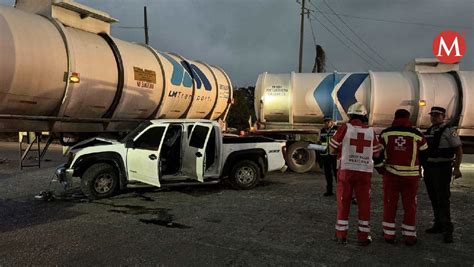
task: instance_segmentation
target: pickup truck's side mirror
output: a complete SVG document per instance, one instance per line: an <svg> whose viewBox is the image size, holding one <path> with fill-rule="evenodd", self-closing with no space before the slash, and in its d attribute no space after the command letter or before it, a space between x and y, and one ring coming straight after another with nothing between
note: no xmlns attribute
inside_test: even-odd
<svg viewBox="0 0 474 267"><path fill-rule="evenodd" d="M134 139L131 139L127 141L125 145L126 148L130 148L135 149L135 144L133 140Z"/></svg>

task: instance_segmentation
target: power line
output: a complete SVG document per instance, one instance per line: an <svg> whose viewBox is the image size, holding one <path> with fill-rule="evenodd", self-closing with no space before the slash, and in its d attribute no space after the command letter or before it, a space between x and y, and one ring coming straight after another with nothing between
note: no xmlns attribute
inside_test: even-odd
<svg viewBox="0 0 474 267"><path fill-rule="evenodd" d="M345 26L367 47L384 62L386 63L393 68L393 67L389 62L388 64L387 60L383 57L374 49L362 38L342 19L326 1L327 0L322 0L324 3L333 13L335 15L339 18L340 22L341 20Z"/></svg>
<svg viewBox="0 0 474 267"><path fill-rule="evenodd" d="M312 22L310 17L308 15L308 18L310 22L310 26L312 34L313 40L315 46L317 45L315 36L313 27Z"/></svg>
<svg viewBox="0 0 474 267"><path fill-rule="evenodd" d="M345 17L347 17L364 20L377 21L382 22L393 23L402 24L415 25L427 27L446 28L459 28L470 29L474 29L474 27L470 26L460 25L447 25L433 24L414 22L403 21L388 19L382 19L378 18L366 17L351 15L339 13L333 13L335 14L324 12L320 10L319 11L315 11L315 12L323 14L333 15L337 15Z"/></svg>
<svg viewBox="0 0 474 267"><path fill-rule="evenodd" d="M356 43L349 37L347 36L345 32L341 30L341 28L336 25L333 21L324 14L323 13L324 18L346 39L361 52L365 55L365 57L371 61L373 61L369 64L372 66L374 66L377 68L382 67L380 68L385 68L379 61L375 59L370 55ZM318 11L322 11L317 7L311 1L310 4ZM315 14L314 17L316 17Z"/></svg>
<svg viewBox="0 0 474 267"><path fill-rule="evenodd" d="M371 62L370 64L374 66L376 66L377 65L380 67L385 68L379 61L370 56L367 52L358 45L341 30L337 25L333 23L331 19L329 18L324 14L323 15L328 22L340 33L356 47L363 53L364 53L366 57L377 64L375 65L373 65ZM316 7L311 1L310 3L316 10L320 11L318 7Z"/></svg>
<svg viewBox="0 0 474 267"><path fill-rule="evenodd" d="M316 48L317 44L314 31L312 22L311 17L308 16L308 18L310 22L310 26L312 34L314 46L315 46ZM327 54L325 55L326 61L327 62L333 67L333 70L337 70L337 69L333 63L329 60Z"/></svg>
<svg viewBox="0 0 474 267"><path fill-rule="evenodd" d="M364 61L368 64L369 68L372 64L372 63L366 60L364 57L351 47L349 46L337 35L325 25L323 24L321 20L320 20L315 16L312 14L309 15L311 16L319 22L321 26L322 26L330 33L335 37L345 46L358 56Z"/></svg>

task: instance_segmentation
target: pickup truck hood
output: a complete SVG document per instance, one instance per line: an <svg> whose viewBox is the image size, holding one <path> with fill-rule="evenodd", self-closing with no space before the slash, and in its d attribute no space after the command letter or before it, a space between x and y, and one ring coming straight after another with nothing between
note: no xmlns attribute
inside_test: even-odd
<svg viewBox="0 0 474 267"><path fill-rule="evenodd" d="M87 139L76 144L69 149L72 151L76 151L83 148L87 147L96 146L110 145L117 144L121 144L117 140L104 138L100 137L97 137L93 138Z"/></svg>
<svg viewBox="0 0 474 267"><path fill-rule="evenodd" d="M120 155L125 162L126 157L126 153L127 149L124 144L115 140L108 139L102 138L91 138L93 139L86 140L78 144L70 151L73 155L73 159L70 166L74 166L77 159L84 155L92 154L97 153L116 153Z"/></svg>

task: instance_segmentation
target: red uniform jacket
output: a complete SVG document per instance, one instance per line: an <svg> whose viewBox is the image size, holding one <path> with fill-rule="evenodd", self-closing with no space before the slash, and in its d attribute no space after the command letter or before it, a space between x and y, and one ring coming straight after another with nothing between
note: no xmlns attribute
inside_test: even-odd
<svg viewBox="0 0 474 267"><path fill-rule="evenodd" d="M401 176L420 176L420 151L426 150L428 147L426 140L423 134L416 129L412 127L411 122L407 119L395 119L392 124L392 126L386 129L381 132L381 143L385 150L384 154L385 160L385 170L393 174Z"/></svg>

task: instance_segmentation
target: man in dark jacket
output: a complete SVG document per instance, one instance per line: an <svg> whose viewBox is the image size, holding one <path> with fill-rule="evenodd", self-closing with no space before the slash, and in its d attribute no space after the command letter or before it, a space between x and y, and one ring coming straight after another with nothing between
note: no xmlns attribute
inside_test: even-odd
<svg viewBox="0 0 474 267"><path fill-rule="evenodd" d="M332 136L336 133L337 128L334 124L333 118L329 117L325 117L324 120L325 127L321 129L320 134L320 143L322 146L326 146L326 150L320 153L321 158L323 165L326 181L326 191L323 196L333 196L333 176L337 180L337 155L333 155L329 153L329 141Z"/></svg>

